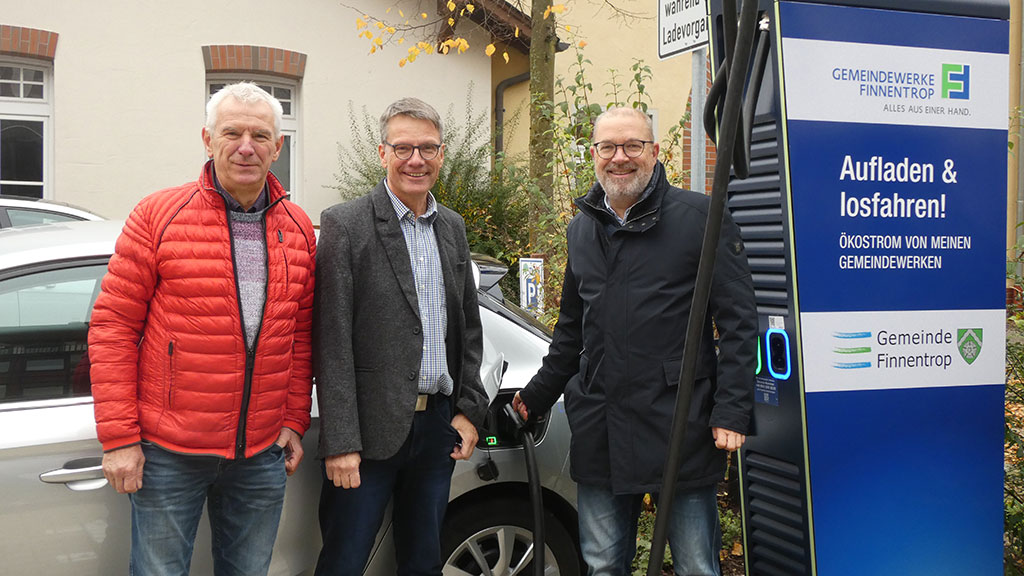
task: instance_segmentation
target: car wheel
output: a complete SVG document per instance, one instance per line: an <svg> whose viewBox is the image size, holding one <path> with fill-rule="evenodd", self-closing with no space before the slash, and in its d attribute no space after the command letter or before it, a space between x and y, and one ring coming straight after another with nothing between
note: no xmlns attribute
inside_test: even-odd
<svg viewBox="0 0 1024 576"><path fill-rule="evenodd" d="M498 500L484 502L462 508L446 518L442 536L443 576L473 576L496 574L531 576L533 568L532 508L527 500ZM578 552L570 535L555 516L548 512L545 523L545 576L580 576L580 567Z"/></svg>

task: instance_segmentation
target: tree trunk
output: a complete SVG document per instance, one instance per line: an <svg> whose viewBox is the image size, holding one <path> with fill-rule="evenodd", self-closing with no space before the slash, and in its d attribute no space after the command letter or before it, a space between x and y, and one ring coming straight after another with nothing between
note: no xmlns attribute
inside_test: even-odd
<svg viewBox="0 0 1024 576"><path fill-rule="evenodd" d="M535 182L544 197L551 198L553 193L553 177L551 170L553 140L550 120L539 104L552 100L554 85L554 63L557 39L554 14L544 17L545 10L551 5L550 0L531 0L531 14L532 32L529 57L530 67L530 89L531 99L529 132L530 136L529 153L529 173L532 181ZM531 204L531 212L535 222L539 212L538 203L534 200ZM530 234L532 245L536 232L533 227Z"/></svg>

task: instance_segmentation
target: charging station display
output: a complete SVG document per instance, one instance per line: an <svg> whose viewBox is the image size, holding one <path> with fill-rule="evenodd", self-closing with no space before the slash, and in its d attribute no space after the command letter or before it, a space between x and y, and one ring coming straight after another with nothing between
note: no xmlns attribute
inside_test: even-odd
<svg viewBox="0 0 1024 576"><path fill-rule="evenodd" d="M813 560L818 574L1002 574L1002 452L1005 343L1005 223L1009 25L1006 21L796 2L778 2L776 14L781 57L784 128L805 412Z"/></svg>

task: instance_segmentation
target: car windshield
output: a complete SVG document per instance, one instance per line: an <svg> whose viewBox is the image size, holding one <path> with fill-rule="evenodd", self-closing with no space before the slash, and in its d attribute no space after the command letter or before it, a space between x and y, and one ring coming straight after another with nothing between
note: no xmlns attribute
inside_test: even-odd
<svg viewBox="0 0 1024 576"><path fill-rule="evenodd" d="M550 341L552 337L552 331L549 327L538 320L531 314L527 311L505 299L503 302L486 292L478 292L480 303L489 309L505 317L538 336Z"/></svg>

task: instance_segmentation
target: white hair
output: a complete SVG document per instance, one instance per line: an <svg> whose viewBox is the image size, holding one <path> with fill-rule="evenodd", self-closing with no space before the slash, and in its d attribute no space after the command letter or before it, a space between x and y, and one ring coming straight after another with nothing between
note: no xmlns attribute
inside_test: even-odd
<svg viewBox="0 0 1024 576"><path fill-rule="evenodd" d="M209 132L213 133L216 126L218 108L225 98L230 96L239 102L247 104L264 102L269 105L274 115L274 138L279 137L283 113L282 104L270 94L252 82L239 82L232 84L226 85L212 96L206 106L206 127Z"/></svg>

